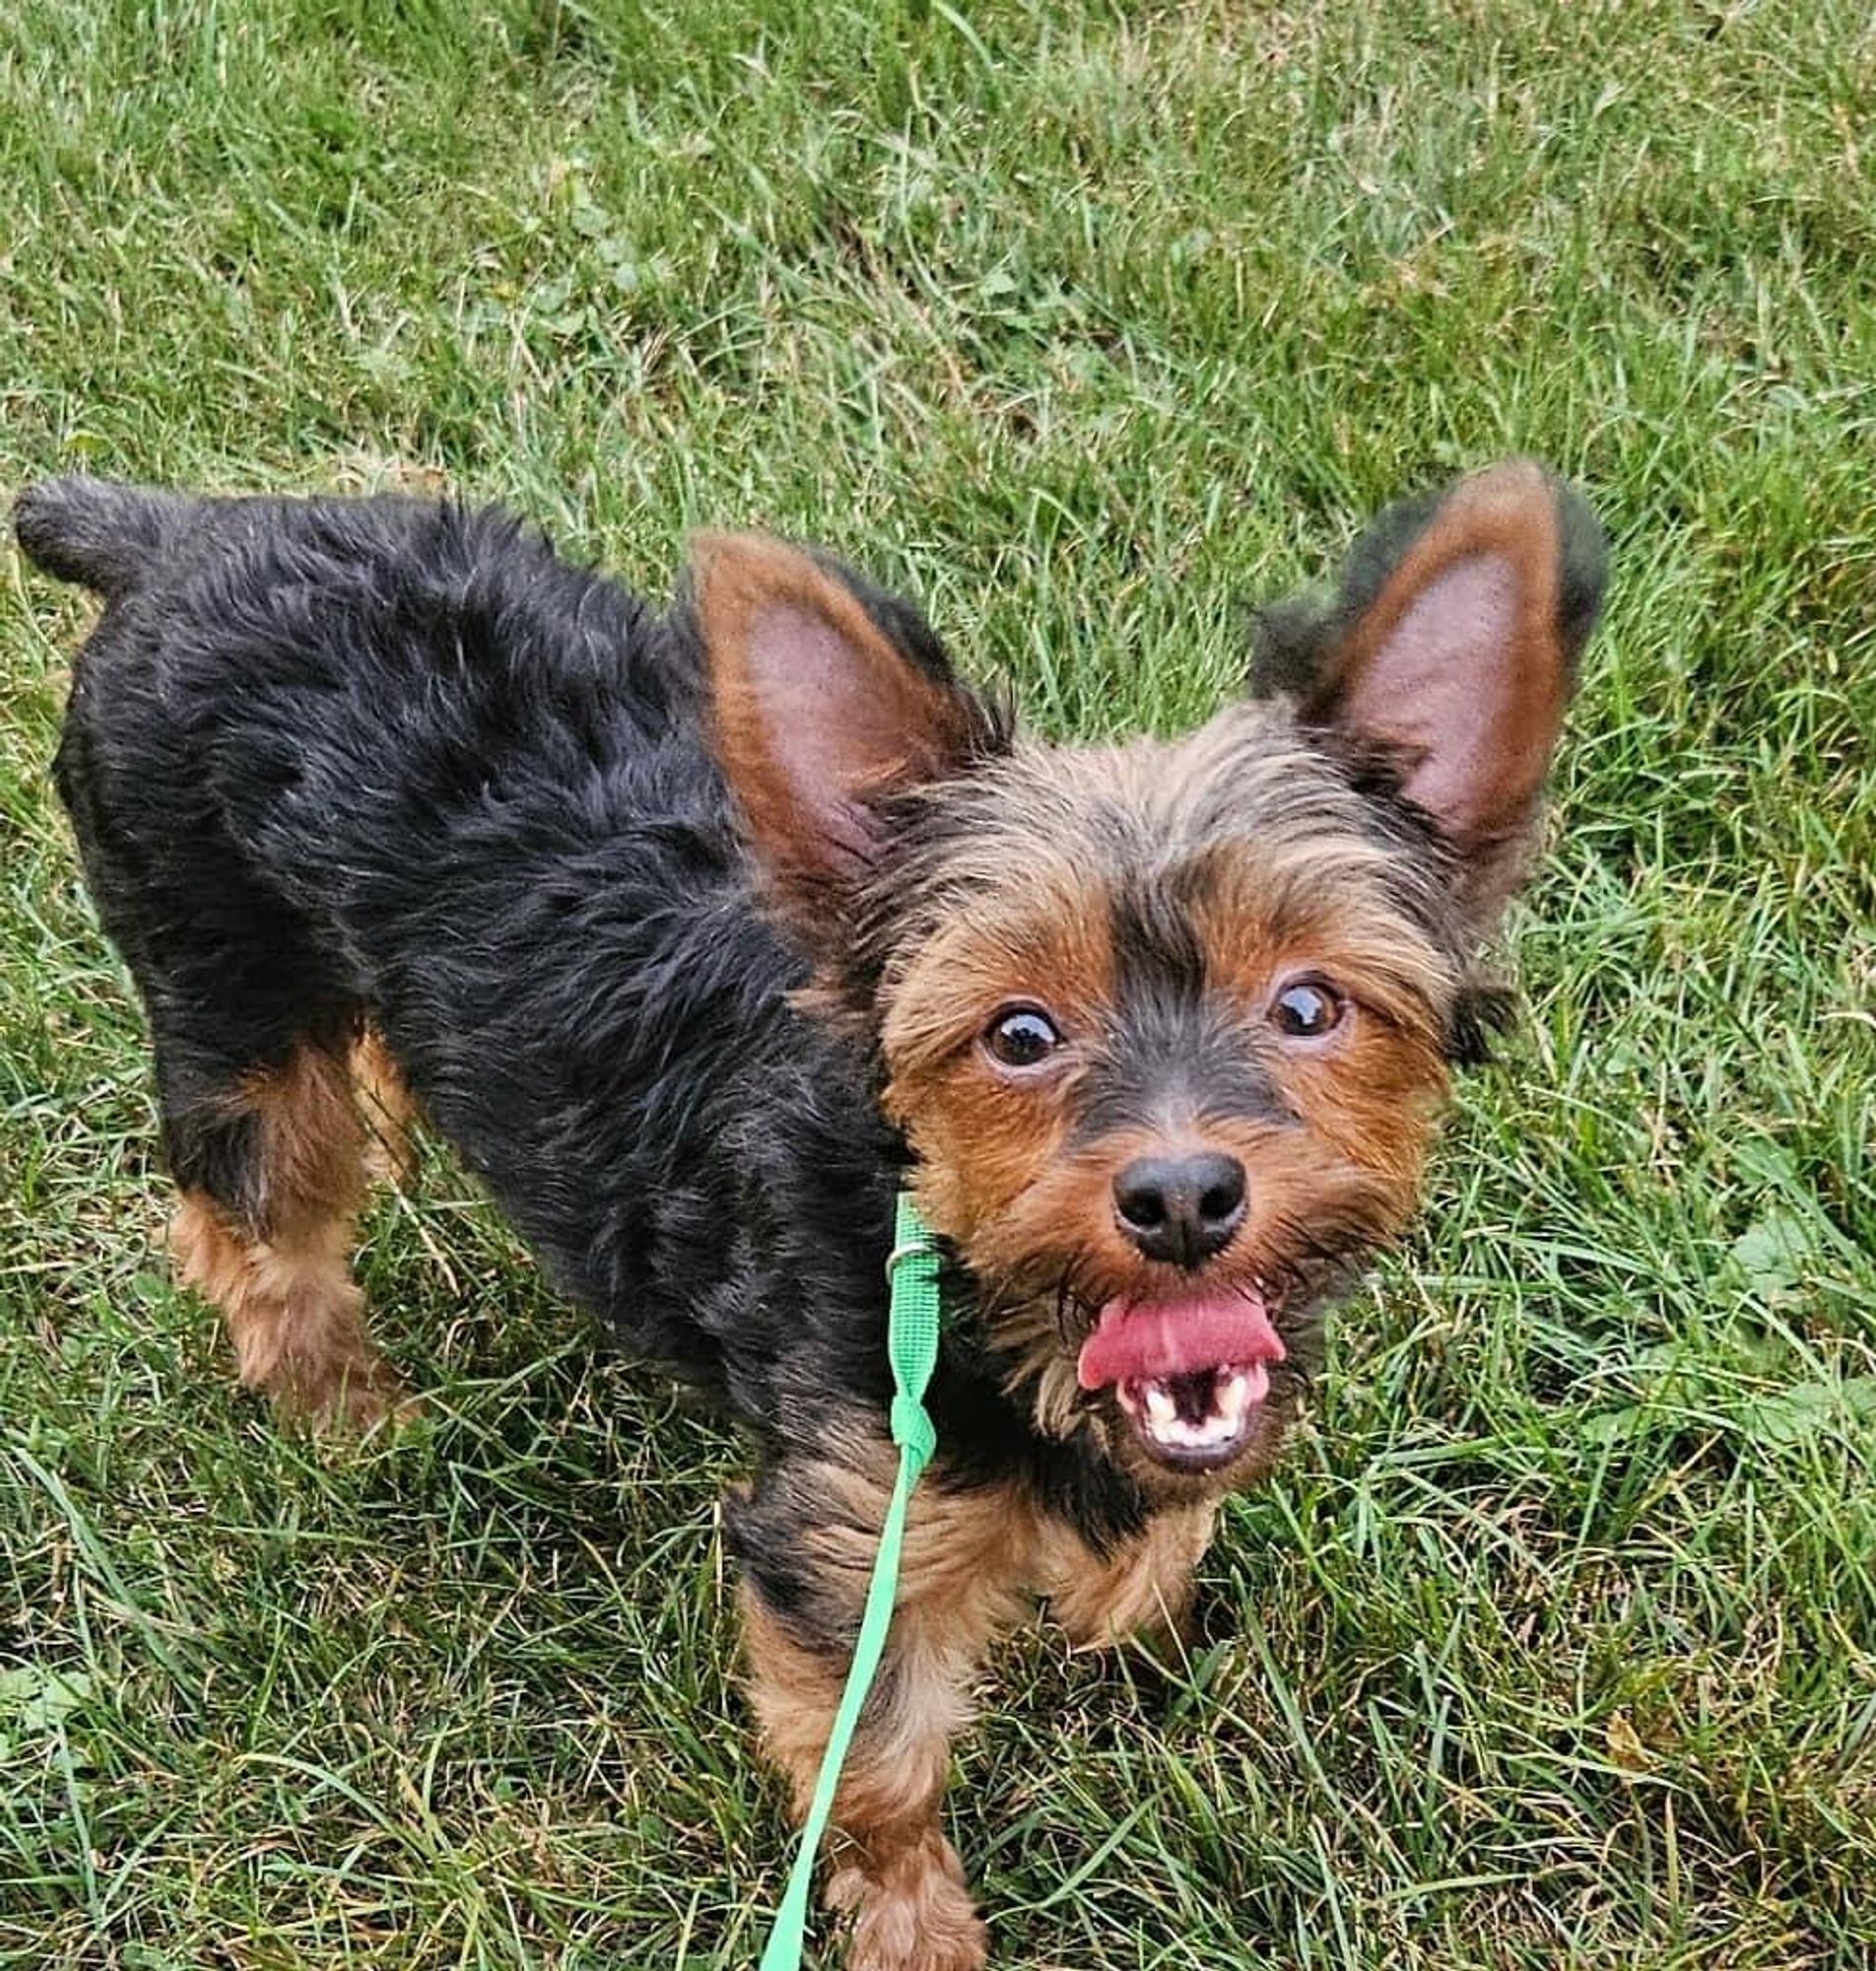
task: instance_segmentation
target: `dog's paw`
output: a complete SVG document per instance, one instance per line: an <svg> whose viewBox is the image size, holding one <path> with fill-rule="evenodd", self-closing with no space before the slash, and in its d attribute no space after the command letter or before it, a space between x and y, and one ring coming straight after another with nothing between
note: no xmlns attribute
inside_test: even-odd
<svg viewBox="0 0 1876 1971"><path fill-rule="evenodd" d="M852 1865L837 1870L828 1884L827 1899L831 1908L850 1913L846 1971L981 1971L986 1962L986 1932L964 1885L963 1869L950 1843L934 1832L872 1873Z"/></svg>
<svg viewBox="0 0 1876 1971"><path fill-rule="evenodd" d="M382 1431L395 1431L411 1424L426 1413L423 1398L408 1392L396 1378L386 1378L382 1383L356 1390L349 1387L319 1418L319 1428L330 1435L358 1440Z"/></svg>
<svg viewBox="0 0 1876 1971"><path fill-rule="evenodd" d="M338 1444L353 1443L381 1432L394 1431L414 1421L425 1412L422 1398L409 1393L397 1375L382 1360L372 1362L315 1381L297 1381L273 1392L276 1415L290 1425L309 1432L316 1438Z"/></svg>

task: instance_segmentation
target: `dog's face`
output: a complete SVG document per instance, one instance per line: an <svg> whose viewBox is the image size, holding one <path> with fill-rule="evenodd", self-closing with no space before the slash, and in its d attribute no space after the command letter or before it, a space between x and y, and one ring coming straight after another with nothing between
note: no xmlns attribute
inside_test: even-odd
<svg viewBox="0 0 1876 1971"><path fill-rule="evenodd" d="M1472 958L1518 876L1599 578L1598 536L1578 502L1532 466L1512 464L1384 517L1358 548L1334 606L1270 612L1246 697L1180 741L1052 750L1017 741L954 679L923 625L829 567L767 540L704 542L695 596L710 669L719 755L778 902L817 960L821 1003L867 1024L880 1055L886 1109L914 1149L919 1205L977 1277L986 1341L1047 1434L1089 1430L1156 1497L1236 1487L1266 1467L1317 1361L1321 1309L1409 1217L1448 1068L1478 1021Z"/></svg>

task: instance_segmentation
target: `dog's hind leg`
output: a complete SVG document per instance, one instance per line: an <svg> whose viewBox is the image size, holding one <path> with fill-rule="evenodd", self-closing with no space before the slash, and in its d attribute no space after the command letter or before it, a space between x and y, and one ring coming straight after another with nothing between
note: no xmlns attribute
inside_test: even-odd
<svg viewBox="0 0 1876 1971"><path fill-rule="evenodd" d="M176 1042L159 1035L159 1065L169 1158L181 1194L173 1222L172 1246L181 1279L219 1307L227 1321L242 1385L267 1393L281 1410L321 1427L366 1429L398 1407L399 1384L368 1338L350 1262L354 1222L365 1185L367 1144L345 1047L302 1040L281 1057L207 1084L176 1057Z"/></svg>
<svg viewBox="0 0 1876 1971"><path fill-rule="evenodd" d="M417 1162L411 1134L418 1120L417 1105L397 1064L376 1029L367 1026L351 1049L350 1070L359 1112L366 1130L365 1163L370 1177L395 1186L409 1183Z"/></svg>
<svg viewBox="0 0 1876 1971"><path fill-rule="evenodd" d="M153 1033L165 1152L181 1195L171 1235L180 1276L224 1311L243 1383L316 1423L366 1426L393 1406L397 1387L367 1337L349 1262L353 1222L364 1190L367 1142L348 1058L363 1030L360 996L335 929L308 915L318 872L277 865L258 839L230 833L234 798L265 814L310 797L240 744L214 745L219 693L238 709L242 680L234 657L203 643L209 632L164 588L166 542L191 511L187 502L61 481L30 494L20 508L21 537L42 564L117 597L79 658L55 770L100 917L139 984ZM157 592L138 609L130 605L147 580Z"/></svg>
<svg viewBox="0 0 1876 1971"><path fill-rule="evenodd" d="M61 780L100 915L141 986L153 1036L164 1145L179 1197L170 1239L180 1278L220 1308L229 1325L241 1382L317 1426L365 1429L396 1406L397 1383L368 1338L350 1261L353 1223L365 1189L368 1139L353 1086L350 1051L361 1030L357 1006L325 944L288 904L261 886L228 842L190 813L175 784L147 770L141 800L125 791L126 775L106 772L89 723L110 700L101 690L74 709L60 756ZM174 826L173 811L197 824Z"/></svg>

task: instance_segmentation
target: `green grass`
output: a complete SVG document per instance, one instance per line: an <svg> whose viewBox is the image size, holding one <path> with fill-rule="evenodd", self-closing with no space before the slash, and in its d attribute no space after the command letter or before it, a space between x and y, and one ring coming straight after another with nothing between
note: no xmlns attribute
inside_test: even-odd
<svg viewBox="0 0 1876 1971"><path fill-rule="evenodd" d="M1554 852L1514 927L1528 1012L1502 1064L1468 1084L1421 1236L1341 1318L1318 1423L1278 1483L1234 1507L1206 1572L1230 1636L1166 1682L1070 1659L1046 1631L1010 1648L953 1792L953 1821L1009 1967L1861 1966L1876 1946L1876 51L1864 9L1839 4L946 5L946 1L14 0L0 19L0 484L70 466L219 487L358 488L411 475L510 502L657 594L692 525L757 522L824 540L922 596L973 673L1006 673L1043 729L1085 735L1201 715L1240 663L1240 603L1321 575L1366 513L1397 490L1517 448L1543 453L1587 486L1613 532L1615 584L1561 772ZM712 1504L734 1447L598 1353L444 1160L376 1213L364 1264L383 1332L437 1409L409 1439L343 1458L286 1441L232 1392L212 1320L167 1283L140 1023L82 894L46 770L83 604L0 552L0 1959L20 1967L748 1965L783 1873L778 1798L745 1746Z"/></svg>

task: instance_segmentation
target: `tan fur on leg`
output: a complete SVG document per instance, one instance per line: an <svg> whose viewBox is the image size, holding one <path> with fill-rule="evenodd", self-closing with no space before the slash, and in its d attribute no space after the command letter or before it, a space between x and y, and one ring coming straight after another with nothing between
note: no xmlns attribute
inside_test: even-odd
<svg viewBox="0 0 1876 1971"><path fill-rule="evenodd" d="M987 1962L985 1932L964 1883L963 1869L950 1842L934 1826L868 1866L838 1866L830 1876L825 1897L830 1909L850 1915L847 1971L975 1971Z"/></svg>
<svg viewBox="0 0 1876 1971"><path fill-rule="evenodd" d="M864 1713L837 1792L826 1902L851 1920L847 1971L977 1971L985 1962L984 1936L955 1853L936 1821L949 1764L949 1734L968 1715L955 1667L930 1651L904 1651L897 1620L882 1675L891 1693L885 1708ZM752 1697L768 1754L789 1779L797 1819L806 1813L844 1677L846 1664L801 1648L746 1590L744 1603Z"/></svg>
<svg viewBox="0 0 1876 1971"><path fill-rule="evenodd" d="M172 1223L171 1242L180 1279L224 1311L243 1386L265 1392L282 1409L322 1426L362 1429L383 1418L395 1403L398 1383L365 1334L361 1295L349 1268L353 1222L363 1186L363 1132L343 1065L328 1053L304 1048L280 1071L246 1079L234 1101L259 1124L257 1216L265 1234L243 1230L211 1197L199 1191L184 1192Z"/></svg>
<svg viewBox="0 0 1876 1971"><path fill-rule="evenodd" d="M969 1719L968 1684L990 1635L1018 1613L1035 1531L1035 1513L1015 1492L996 1488L968 1493L922 1492L914 1496L903 1558L899 1600L881 1673L855 1735L836 1798L827 1901L851 1917L848 1971L974 1971L985 1962L985 1941L955 1853L938 1827L938 1809L950 1763L950 1738ZM751 1695L768 1753L790 1781L797 1817L806 1812L846 1670L845 1657L807 1648L745 1590ZM838 1588L858 1617L890 1485L890 1462L882 1456L858 1472L844 1463L821 1467L832 1517L805 1536L824 1564L819 1585Z"/></svg>
<svg viewBox="0 0 1876 1971"><path fill-rule="evenodd" d="M364 1160L368 1175L397 1187L408 1183L416 1163L410 1133L417 1118L417 1105L391 1053L376 1030L367 1027L353 1047L350 1067L360 1117L365 1126Z"/></svg>

